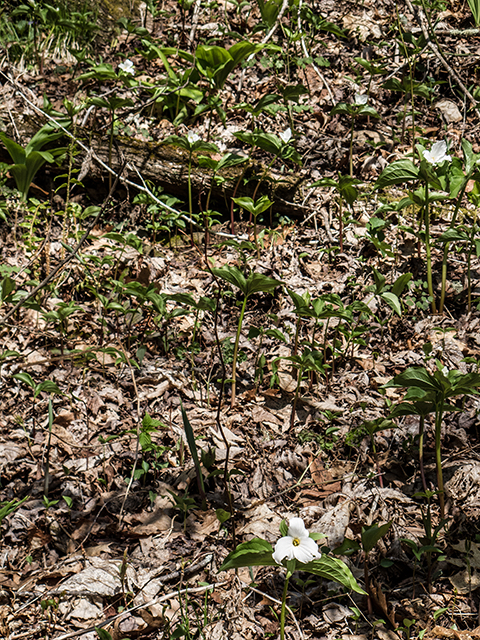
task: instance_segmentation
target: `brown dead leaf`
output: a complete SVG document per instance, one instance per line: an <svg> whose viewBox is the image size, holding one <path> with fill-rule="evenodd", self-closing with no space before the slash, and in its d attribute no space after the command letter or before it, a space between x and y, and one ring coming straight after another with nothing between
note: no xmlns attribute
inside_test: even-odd
<svg viewBox="0 0 480 640"><path fill-rule="evenodd" d="M435 626L432 630L428 632L424 637L429 640L476 640L480 640L480 626L470 631L466 630L449 629L438 626Z"/></svg>
<svg viewBox="0 0 480 640"><path fill-rule="evenodd" d="M370 582L370 596L374 610L380 615L385 616L394 629L398 626L395 620L395 611L393 606L388 604L386 597L381 588L381 584L374 581Z"/></svg>
<svg viewBox="0 0 480 640"><path fill-rule="evenodd" d="M319 457L313 459L311 456L310 463L310 470L312 478L319 490L318 493L319 497L323 498L341 490L341 482L337 480L331 469L325 469L323 462Z"/></svg>

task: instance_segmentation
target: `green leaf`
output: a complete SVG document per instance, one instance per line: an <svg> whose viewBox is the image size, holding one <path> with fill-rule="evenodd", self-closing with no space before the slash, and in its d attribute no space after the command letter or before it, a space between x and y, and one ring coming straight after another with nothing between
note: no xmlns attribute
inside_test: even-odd
<svg viewBox="0 0 480 640"><path fill-rule="evenodd" d="M392 309L400 318L402 314L400 303L398 297L394 293L390 292L383 292L380 296Z"/></svg>
<svg viewBox="0 0 480 640"><path fill-rule="evenodd" d="M385 187L410 181L416 181L419 177L419 170L413 163L413 162L407 159L403 159L394 162L386 167L382 172L374 186L375 189L380 189Z"/></svg>
<svg viewBox="0 0 480 640"><path fill-rule="evenodd" d="M405 288L412 278L413 274L410 272L400 275L392 286L391 291L394 294L398 297L402 294Z"/></svg>
<svg viewBox="0 0 480 640"><path fill-rule="evenodd" d="M35 384L32 378L29 373L24 372L20 372L22 373L15 374L12 376L15 380L16 379L25 383L33 389L35 389Z"/></svg>
<svg viewBox="0 0 480 640"><path fill-rule="evenodd" d="M379 527L376 523L370 526L371 527L362 528L361 539L362 537L362 546L365 553L368 554L375 546L380 539L386 535L391 526L393 521L390 521Z"/></svg>
<svg viewBox="0 0 480 640"><path fill-rule="evenodd" d="M341 584L345 587L361 594L365 594L365 592L358 584L352 573L345 563L339 559L328 556L322 555L321 558L316 559L306 564L297 563L297 568L322 577L328 580L337 582Z"/></svg>
<svg viewBox="0 0 480 640"><path fill-rule="evenodd" d="M218 571L225 571L229 569L235 568L255 566L279 566L273 559L273 548L266 540L255 538L250 541L239 544L236 549L229 554Z"/></svg>

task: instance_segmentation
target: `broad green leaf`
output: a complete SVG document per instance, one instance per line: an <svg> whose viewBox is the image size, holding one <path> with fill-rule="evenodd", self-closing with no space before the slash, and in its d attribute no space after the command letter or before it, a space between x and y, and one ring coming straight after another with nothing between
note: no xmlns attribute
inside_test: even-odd
<svg viewBox="0 0 480 640"><path fill-rule="evenodd" d="M377 543L382 537L386 535L392 524L392 520L379 527L376 523L370 526L371 527L363 528L361 534L362 542L362 546L365 553L368 554L374 548Z"/></svg>
<svg viewBox="0 0 480 640"><path fill-rule="evenodd" d="M246 289L245 293L248 297L254 293L262 292L267 293L272 293L276 287L281 286L282 282L270 277L257 273L253 273L249 275L246 281Z"/></svg>
<svg viewBox="0 0 480 640"><path fill-rule="evenodd" d="M434 377L428 373L428 372L425 368L409 367L407 370L400 374L384 385L385 388L394 387L417 387L426 391L431 391L436 392L439 390L439 386Z"/></svg>
<svg viewBox="0 0 480 640"><path fill-rule="evenodd" d="M218 571L225 571L229 569L235 568L255 566L279 566L273 559L273 548L267 541L256 538L251 541L239 544L236 549L229 554Z"/></svg>
<svg viewBox="0 0 480 640"><path fill-rule="evenodd" d="M407 159L403 159L394 162L386 167L382 172L374 186L375 189L380 189L385 187L410 181L416 181L419 177L419 170L413 163L413 162Z"/></svg>
<svg viewBox="0 0 480 640"><path fill-rule="evenodd" d="M33 389L35 389L35 384L32 378L29 373L24 372L20 372L22 373L15 374L12 376L13 378L23 382L30 386Z"/></svg>
<svg viewBox="0 0 480 640"><path fill-rule="evenodd" d="M358 584L352 573L345 563L339 559L328 556L322 555L321 558L316 559L309 563L305 564L297 563L297 569L311 573L322 577L328 580L337 582L347 588L361 594L365 594L365 592Z"/></svg>
<svg viewBox="0 0 480 640"><path fill-rule="evenodd" d="M394 293L390 292L384 292L379 295L392 309L400 318L402 314L401 307L398 297Z"/></svg>
<svg viewBox="0 0 480 640"><path fill-rule="evenodd" d="M0 139L4 144L14 163L15 164L24 164L26 157L26 153L24 149L18 144L14 141L9 138L2 132L0 132Z"/></svg>
<svg viewBox="0 0 480 640"><path fill-rule="evenodd" d="M399 276L392 286L391 291L394 294L398 297L402 294L405 288L412 278L413 274L409 272Z"/></svg>
<svg viewBox="0 0 480 640"><path fill-rule="evenodd" d="M57 394L62 395L60 390L54 381L46 380L38 385L35 389L35 393L34 394L36 398L41 392L49 393L53 393Z"/></svg>
<svg viewBox="0 0 480 640"><path fill-rule="evenodd" d="M212 268L212 273L217 277L227 281L237 287L246 295L247 288L245 276L243 274L237 267L227 265L219 268Z"/></svg>

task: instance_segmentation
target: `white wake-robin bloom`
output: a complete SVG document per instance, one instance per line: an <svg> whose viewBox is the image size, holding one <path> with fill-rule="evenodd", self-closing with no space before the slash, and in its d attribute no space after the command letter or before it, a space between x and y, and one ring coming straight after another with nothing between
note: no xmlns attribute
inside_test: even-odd
<svg viewBox="0 0 480 640"><path fill-rule="evenodd" d="M368 100L368 96L365 94L360 94L356 93L354 97L354 101L355 105L360 106L367 104Z"/></svg>
<svg viewBox="0 0 480 640"><path fill-rule="evenodd" d="M290 140L292 137L292 132L290 127L288 127L284 132L279 134L279 136L285 145L286 144L290 141Z"/></svg>
<svg viewBox="0 0 480 640"><path fill-rule="evenodd" d="M441 141L433 144L430 151L426 150L423 151L423 155L424 159L428 162L433 165L441 164L446 160L450 161L452 160L451 156L447 154L447 145L445 141Z"/></svg>
<svg viewBox="0 0 480 640"><path fill-rule="evenodd" d="M294 518L290 520L288 531L288 535L281 538L277 541L273 554L273 559L280 565L284 559L290 560L295 559L302 563L307 563L322 556L319 552L317 543L311 538L301 518Z"/></svg>
<svg viewBox="0 0 480 640"><path fill-rule="evenodd" d="M129 59L126 60L126 61L120 64L119 65L119 69L125 73L126 74L136 75L135 74L135 68L133 62Z"/></svg>
<svg viewBox="0 0 480 640"><path fill-rule="evenodd" d="M186 136L189 143L192 145L197 141L198 141L201 139L199 135L195 133L191 132L188 132Z"/></svg>

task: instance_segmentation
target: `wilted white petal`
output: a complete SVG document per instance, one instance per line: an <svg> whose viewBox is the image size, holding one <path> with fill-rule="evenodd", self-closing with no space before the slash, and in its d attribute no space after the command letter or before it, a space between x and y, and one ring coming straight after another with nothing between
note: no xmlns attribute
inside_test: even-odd
<svg viewBox="0 0 480 640"><path fill-rule="evenodd" d="M286 144L288 143L292 136L292 132L290 127L288 127L285 131L279 134L280 137L282 141Z"/></svg>
<svg viewBox="0 0 480 640"><path fill-rule="evenodd" d="M119 69L124 72L124 73L133 75L135 74L135 70L133 62L131 60L127 59L126 61L120 64L119 65Z"/></svg>
<svg viewBox="0 0 480 640"><path fill-rule="evenodd" d="M365 94L360 94L356 93L354 97L355 105L361 106L366 104L368 100L368 96Z"/></svg>

